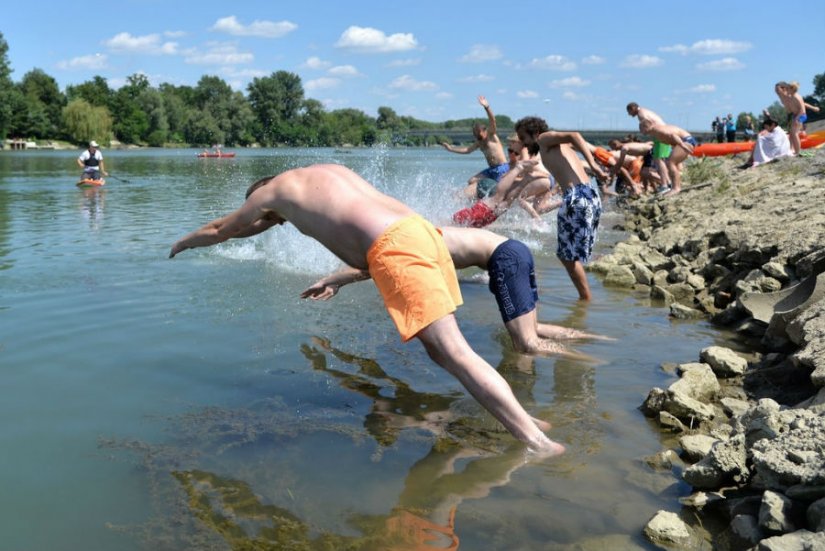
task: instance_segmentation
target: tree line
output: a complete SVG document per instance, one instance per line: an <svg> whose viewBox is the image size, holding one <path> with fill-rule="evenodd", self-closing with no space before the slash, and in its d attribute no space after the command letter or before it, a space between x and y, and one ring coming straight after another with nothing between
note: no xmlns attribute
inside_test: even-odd
<svg viewBox="0 0 825 551"><path fill-rule="evenodd" d="M415 146L450 141L444 132L454 129L469 129L477 119L463 119L434 123L398 115L390 106L379 107L376 118L352 107L327 111L319 100L306 97L300 76L282 69L264 77L254 78L243 93L235 90L218 76L203 75L195 86L162 84L154 88L143 73L128 76L125 85L114 91L101 75L61 91L56 80L41 69L34 69L26 73L19 82L12 82L7 43L0 31L0 138L59 139L82 145L93 139L106 143L110 137L122 143L155 146L179 145L204 146L223 144L230 146L263 145L314 146L369 145L384 143ZM805 100L818 103L825 99L825 77L825 73L814 76L814 93ZM768 109L780 121L785 120L784 109L778 101ZM513 128L513 121L504 114L495 117L499 128Z"/></svg>
<svg viewBox="0 0 825 551"><path fill-rule="evenodd" d="M219 144L242 146L257 144L264 146L311 146L370 145L377 143L416 145L449 141L443 134L446 129L471 127L474 118L433 123L399 115L390 107L382 106L375 117L353 108L327 111L319 100L306 97L300 76L286 71L275 71L270 76L254 78L246 89L246 94L234 90L220 77L207 75L200 78L196 86L176 86L165 82L154 88L144 74L132 74L123 86L114 91L101 75L61 91L56 80L41 69L34 69L26 73L19 82L12 82L7 43L0 32L0 139L15 137L30 139L62 139L77 144L84 144L93 139L105 142L111 137L122 143L155 146L183 145L204 146ZM514 124L509 117L501 116L496 121L504 128ZM409 130L416 130L415 135L406 135Z"/></svg>

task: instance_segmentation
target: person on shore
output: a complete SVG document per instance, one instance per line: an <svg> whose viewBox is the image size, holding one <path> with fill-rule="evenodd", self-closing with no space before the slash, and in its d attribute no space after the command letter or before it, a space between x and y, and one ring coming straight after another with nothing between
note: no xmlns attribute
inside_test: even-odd
<svg viewBox="0 0 825 551"><path fill-rule="evenodd" d="M405 204L380 192L353 171L340 165L314 165L286 171L276 176L261 179L248 188L244 204L234 212L214 220L178 240L171 248L170 259L188 249L214 245L228 240L256 235L274 226L291 222L300 232L317 240L350 267L369 271L403 340L419 339L432 359L456 378L515 437L544 457L564 453L564 446L549 439L543 431L549 429L549 424L529 415L515 397L509 385L494 368L472 350L459 329L454 313L462 300L453 264L443 239L433 226Z"/></svg>
<svg viewBox="0 0 825 551"><path fill-rule="evenodd" d="M716 135L716 139L717 143L724 143L725 139L725 133L726 121L719 116L717 116L714 122L714 130Z"/></svg>
<svg viewBox="0 0 825 551"><path fill-rule="evenodd" d="M667 166L672 187L665 195L672 196L681 192L681 168L682 163L693 151L693 149L698 143L689 132L674 125L656 125L648 121L644 121L642 131L647 134L652 136L661 143L669 144L672 148L672 152L667 159Z"/></svg>
<svg viewBox="0 0 825 551"><path fill-rule="evenodd" d="M518 137L531 153L540 153L542 162L556 181L563 193L562 202L557 218L557 254L577 290L581 300L589 301L592 297L583 264L591 258L601 213L601 202L597 191L591 187L589 178L578 154L581 154L599 181L605 181L607 177L595 161L585 141L578 132L567 132L551 131L545 120L538 117L525 117L516 122L515 127Z"/></svg>
<svg viewBox="0 0 825 551"><path fill-rule="evenodd" d="M792 156L792 150L788 136L773 118L765 118L762 123L762 129L757 137L756 143L748 161L738 168L746 168L758 166L783 157Z"/></svg>
<svg viewBox="0 0 825 551"><path fill-rule="evenodd" d="M93 140L91 140L87 149L83 151L77 159L78 166L84 170L80 179L96 180L100 180L100 175L109 176L106 171L103 157L97 142Z"/></svg>
<svg viewBox="0 0 825 551"><path fill-rule="evenodd" d="M652 149L652 142L648 142L649 146L632 149L630 144L637 145L633 142L626 144L617 139L612 139L608 144L613 151L614 156L617 156L616 162L610 170L610 177L615 179L614 189L619 193L628 193L633 196L640 196L644 190L644 186L642 182L642 171L644 164L644 155Z"/></svg>
<svg viewBox="0 0 825 551"><path fill-rule="evenodd" d="M572 339L607 338L560 326L538 322L537 315L538 291L536 283L533 254L523 242L504 237L484 229L448 227L441 227L441 232L456 269L477 267L489 272L489 291L494 295L504 324L511 338L515 350L520 353L535 355L557 354L577 358L584 357L560 345L555 341ZM301 297L316 300L327 300L336 295L341 286L370 278L369 272L352 268L346 268L321 279L303 291Z"/></svg>
<svg viewBox="0 0 825 551"><path fill-rule="evenodd" d="M510 168L501 142L497 135L497 130L495 117L485 96L479 96L478 101L485 111L488 117L488 126L477 122L473 126L474 142L467 147L457 147L445 142L441 144L445 149L454 153L467 154L479 149L484 155L489 167L471 177L468 181L465 195L471 198L476 196L476 189L478 182L485 178L498 182Z"/></svg>
<svg viewBox="0 0 825 551"><path fill-rule="evenodd" d="M746 141L749 142L753 141L755 133L754 128L754 124L751 115L745 115L743 123L742 128Z"/></svg>
<svg viewBox="0 0 825 551"><path fill-rule="evenodd" d="M512 170L508 171L495 187L493 194L478 200L471 206L460 210L453 214L452 220L455 224L477 228L481 228L489 225L496 221L513 203L517 199L521 197L527 186L536 180L545 180L549 186L548 175L537 167L538 161L525 161L519 160Z"/></svg>
<svg viewBox="0 0 825 551"><path fill-rule="evenodd" d="M819 108L813 105L807 104L799 93L799 84L796 82L787 82L781 81L775 84L775 91L790 118L790 125L789 138L792 150L794 155L799 155L801 151L801 143L799 134L803 129L804 124L807 120L806 108L818 112Z"/></svg>
<svg viewBox="0 0 825 551"><path fill-rule="evenodd" d="M736 141L737 121L730 112L726 117L725 122L726 139L728 143L732 143Z"/></svg>
<svg viewBox="0 0 825 551"><path fill-rule="evenodd" d="M661 185L659 191L663 193L669 189L671 184L668 167L665 160L670 157L671 151L671 145L662 142L654 137L652 152L652 157L660 178ZM626 109L629 116L638 118L640 131L644 134L643 123L647 121L654 125L664 125L665 123L661 117L650 109L640 107L637 103L631 102L627 104Z"/></svg>

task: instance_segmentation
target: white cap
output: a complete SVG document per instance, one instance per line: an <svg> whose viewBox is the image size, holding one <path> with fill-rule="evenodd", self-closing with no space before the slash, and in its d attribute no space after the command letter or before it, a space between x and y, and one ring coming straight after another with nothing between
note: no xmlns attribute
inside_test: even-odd
<svg viewBox="0 0 825 551"><path fill-rule="evenodd" d="M98 147L98 143L96 141L92 140L89 144L89 147L93 147L96 148Z"/></svg>

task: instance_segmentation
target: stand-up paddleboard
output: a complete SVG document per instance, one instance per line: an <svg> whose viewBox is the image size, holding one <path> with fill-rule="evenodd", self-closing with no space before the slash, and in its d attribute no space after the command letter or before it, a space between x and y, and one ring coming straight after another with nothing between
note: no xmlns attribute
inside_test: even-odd
<svg viewBox="0 0 825 551"><path fill-rule="evenodd" d="M750 142L714 143L701 144L694 147L693 156L700 157L729 155L749 152L753 150L756 141ZM825 131L818 131L801 137L800 141L802 149L806 149L818 147L825 144Z"/></svg>
<svg viewBox="0 0 825 551"><path fill-rule="evenodd" d="M236 154L233 152L206 153L205 153L197 153L197 158L234 158Z"/></svg>
<svg viewBox="0 0 825 551"><path fill-rule="evenodd" d="M101 186L105 185L105 180L101 179L97 180L89 179L82 179L75 184L79 187L86 188L102 187Z"/></svg>

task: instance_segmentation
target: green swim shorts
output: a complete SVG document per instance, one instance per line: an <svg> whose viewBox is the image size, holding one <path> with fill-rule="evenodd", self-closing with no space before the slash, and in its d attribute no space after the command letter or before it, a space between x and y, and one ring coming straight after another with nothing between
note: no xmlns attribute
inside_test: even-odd
<svg viewBox="0 0 825 551"><path fill-rule="evenodd" d="M654 140L652 155L654 159L666 159L670 157L672 150L672 146L661 142L657 140Z"/></svg>

